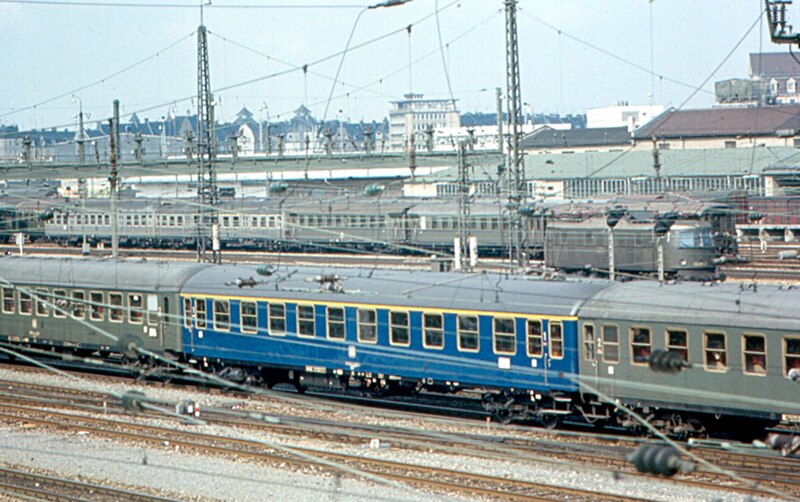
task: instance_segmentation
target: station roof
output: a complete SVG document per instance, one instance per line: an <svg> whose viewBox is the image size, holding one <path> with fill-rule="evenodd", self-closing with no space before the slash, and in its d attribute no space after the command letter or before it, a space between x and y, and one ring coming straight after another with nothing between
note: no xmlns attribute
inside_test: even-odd
<svg viewBox="0 0 800 502"><path fill-rule="evenodd" d="M684 176L688 177L736 175L759 175L781 170L789 170L800 165L800 149L792 147L758 147L751 148L659 150L659 159L661 166L660 175L666 177ZM525 179L554 180L584 178L627 178L639 176L654 177L652 150L633 150L628 148L617 151L565 153L540 153L525 155ZM453 181L458 180L458 169L452 168L425 177L422 182ZM474 169L473 181L489 180L489 175L495 176L494 170Z"/></svg>
<svg viewBox="0 0 800 502"><path fill-rule="evenodd" d="M774 136L784 130L789 135L794 135L800 128L800 106L796 105L749 108L726 107L707 109L685 110L670 110L663 113L634 132L634 138L645 140L650 139L654 134L658 139L677 138L726 137Z"/></svg>
<svg viewBox="0 0 800 502"><path fill-rule="evenodd" d="M592 128L581 128L562 130L553 129L549 127L545 127L521 139L521 145L522 149L541 148L558 148L603 146L616 145L628 145L631 141L631 134L626 127Z"/></svg>

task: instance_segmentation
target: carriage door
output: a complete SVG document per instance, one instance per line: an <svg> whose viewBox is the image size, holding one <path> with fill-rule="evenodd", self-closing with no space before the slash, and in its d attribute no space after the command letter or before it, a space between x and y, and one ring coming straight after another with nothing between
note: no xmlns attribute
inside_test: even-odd
<svg viewBox="0 0 800 502"><path fill-rule="evenodd" d="M147 336L150 338L158 338L163 345L163 339L162 335L163 331L162 322L162 313L159 307L159 296L156 294L147 294L147 314L146 318L147 326ZM165 307L168 307L168 298L164 296Z"/></svg>
<svg viewBox="0 0 800 502"><path fill-rule="evenodd" d="M562 322L551 320L547 322L547 328L543 331L544 353L544 367L545 383L549 383L550 379L561 372L565 355L564 327Z"/></svg>
<svg viewBox="0 0 800 502"><path fill-rule="evenodd" d="M596 388L598 384L599 369L598 354L599 343L597 336L595 325L591 323L583 323L581 327L581 341L578 346L581 347L580 354L579 368L581 368L580 374L592 377L591 385Z"/></svg>
<svg viewBox="0 0 800 502"><path fill-rule="evenodd" d="M608 379L609 382L613 382L616 377L616 373L617 367L620 361L620 327L616 324L607 323L609 324L602 324L595 328L600 330L597 334L597 356L598 389L608 392L614 392L613 384L601 385L599 378Z"/></svg>

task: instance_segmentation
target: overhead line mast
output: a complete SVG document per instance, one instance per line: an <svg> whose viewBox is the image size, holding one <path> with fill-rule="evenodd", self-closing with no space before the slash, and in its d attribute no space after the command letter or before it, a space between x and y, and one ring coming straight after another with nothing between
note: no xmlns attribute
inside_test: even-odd
<svg viewBox="0 0 800 502"><path fill-rule="evenodd" d="M517 0L504 0L506 16L506 32L507 112L509 123L509 144L508 149L507 172L509 184L509 210L511 214L510 223L511 238L509 240L510 250L509 257L512 262L520 266L525 265L526 259L520 210L526 191L526 184L523 159L520 147L522 132L518 41L516 16L517 6Z"/></svg>
<svg viewBox="0 0 800 502"><path fill-rule="evenodd" d="M197 179L198 210L197 219L197 259L201 262L221 263L221 255L218 233L218 217L217 210L218 196L217 177L214 163L215 157L215 142L213 108L213 97L210 90L210 78L207 33L206 27L202 23L202 4L201 7L201 24L198 28L198 95L197 128L198 132L197 151L198 170Z"/></svg>

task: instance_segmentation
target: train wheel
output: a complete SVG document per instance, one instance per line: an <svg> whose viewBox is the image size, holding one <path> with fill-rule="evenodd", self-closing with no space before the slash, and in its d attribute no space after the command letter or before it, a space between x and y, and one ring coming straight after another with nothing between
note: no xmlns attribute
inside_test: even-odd
<svg viewBox="0 0 800 502"><path fill-rule="evenodd" d="M505 409L500 409L492 413L496 421L505 425L511 424L511 414L509 410Z"/></svg>
<svg viewBox="0 0 800 502"><path fill-rule="evenodd" d="M548 414L543 414L540 420L544 428L548 430L553 430L558 428L562 423L562 417L558 415Z"/></svg>

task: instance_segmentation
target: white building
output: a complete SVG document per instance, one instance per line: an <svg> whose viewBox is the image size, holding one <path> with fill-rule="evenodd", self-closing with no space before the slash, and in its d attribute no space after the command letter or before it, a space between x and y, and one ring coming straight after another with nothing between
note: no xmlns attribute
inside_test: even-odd
<svg viewBox="0 0 800 502"><path fill-rule="evenodd" d="M587 128L609 128L626 126L630 132L645 124L655 117L662 113L666 108L662 105L636 105L632 106L625 102L620 102L608 107L587 109Z"/></svg>
<svg viewBox="0 0 800 502"><path fill-rule="evenodd" d="M450 99L423 99L423 94L406 94L404 100L391 102L392 106L389 113L390 127L390 149L407 149L409 139L413 133L415 145L425 144L426 131L449 128L458 128L460 124L460 114L455 105L455 101Z"/></svg>

